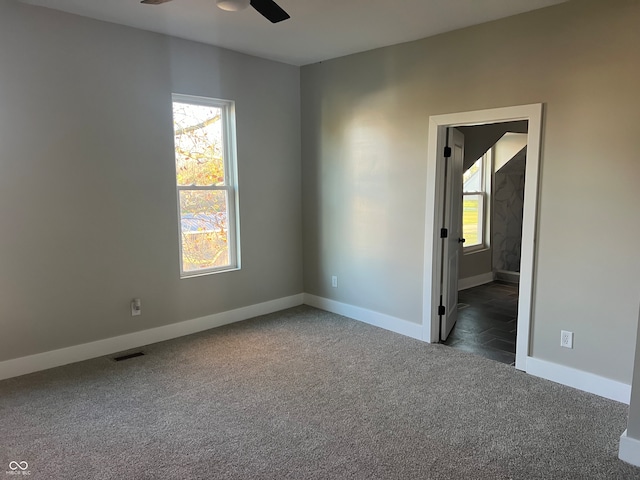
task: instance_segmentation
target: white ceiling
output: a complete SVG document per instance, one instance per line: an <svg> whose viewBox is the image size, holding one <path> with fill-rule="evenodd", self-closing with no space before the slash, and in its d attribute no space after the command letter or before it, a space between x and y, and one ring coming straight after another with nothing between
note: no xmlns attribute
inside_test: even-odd
<svg viewBox="0 0 640 480"><path fill-rule="evenodd" d="M250 54L295 65L303 65L375 48L409 41L561 3L567 0L275 0L292 16L289 20L273 25L251 8L238 12L228 12L218 9L214 0L176 0L160 5L141 5L138 0L20 0L27 3L215 45Z"/></svg>

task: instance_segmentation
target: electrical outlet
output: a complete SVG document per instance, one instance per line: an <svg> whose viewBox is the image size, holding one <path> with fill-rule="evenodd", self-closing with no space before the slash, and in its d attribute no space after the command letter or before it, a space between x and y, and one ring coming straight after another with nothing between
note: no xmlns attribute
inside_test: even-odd
<svg viewBox="0 0 640 480"><path fill-rule="evenodd" d="M131 302L131 316L137 316L141 315L141 300L138 298L134 298Z"/></svg>
<svg viewBox="0 0 640 480"><path fill-rule="evenodd" d="M561 331L561 344L560 342L561 347L569 348L572 349L573 347L573 332L565 331Z"/></svg>
<svg viewBox="0 0 640 480"><path fill-rule="evenodd" d="M336 276L332 276L332 286L333 288L337 288L338 286L338 277Z"/></svg>

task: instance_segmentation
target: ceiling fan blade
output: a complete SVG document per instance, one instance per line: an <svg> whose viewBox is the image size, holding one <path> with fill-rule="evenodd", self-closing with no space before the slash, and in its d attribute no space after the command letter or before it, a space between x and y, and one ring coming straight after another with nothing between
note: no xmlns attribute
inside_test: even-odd
<svg viewBox="0 0 640 480"><path fill-rule="evenodd" d="M153 5L157 5L171 1L172 0L143 0L139 3Z"/></svg>
<svg viewBox="0 0 640 480"><path fill-rule="evenodd" d="M290 18L290 15L286 12L278 5L272 0L251 0L250 2L251 6L267 19L273 23L277 23Z"/></svg>

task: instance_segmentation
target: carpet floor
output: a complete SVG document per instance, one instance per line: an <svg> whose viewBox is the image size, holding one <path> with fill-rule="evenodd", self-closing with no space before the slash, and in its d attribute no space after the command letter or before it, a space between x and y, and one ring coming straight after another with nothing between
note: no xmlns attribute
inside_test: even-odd
<svg viewBox="0 0 640 480"><path fill-rule="evenodd" d="M142 348L145 355L120 362L104 357L11 379L0 382L0 477L10 478L9 462L27 462L32 479L528 479L640 479L640 470L617 459L619 437L626 427L628 406L524 374L507 365L439 345L431 345L306 306L300 307Z"/></svg>

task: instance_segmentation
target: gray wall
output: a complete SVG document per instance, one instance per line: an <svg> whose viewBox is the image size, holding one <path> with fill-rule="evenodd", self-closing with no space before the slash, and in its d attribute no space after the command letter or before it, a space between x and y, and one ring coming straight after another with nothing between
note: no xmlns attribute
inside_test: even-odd
<svg viewBox="0 0 640 480"><path fill-rule="evenodd" d="M467 253L463 253L460 258L458 275L459 279L464 279L491 273L492 271L492 256L493 248L491 245L489 248L478 251Z"/></svg>
<svg viewBox="0 0 640 480"><path fill-rule="evenodd" d="M494 270L514 272L520 272L525 180L526 158L526 147L494 174L492 213L492 233L493 265Z"/></svg>
<svg viewBox="0 0 640 480"><path fill-rule="evenodd" d="M458 279L475 277L479 275L484 275L492 272L491 259L492 261L492 247L487 248L487 249L469 253L464 253L460 258L460 264L458 267Z"/></svg>
<svg viewBox="0 0 640 480"><path fill-rule="evenodd" d="M299 69L220 49L48 10L0 0L0 253L0 361L204 316L302 292L301 199ZM171 101L172 92L236 100L242 253L242 271L180 280ZM142 297L143 315L132 319L128 306L131 297Z"/></svg>
<svg viewBox="0 0 640 480"><path fill-rule="evenodd" d="M640 72L636 49L640 42L640 2L627 0L601 1L587 0L565 4L442 35L304 67L302 73L304 281L307 292L420 323L422 313L422 297L427 137L430 115L540 102L545 103L532 338L532 356L628 383L631 379L640 285L640 257L635 253L640 231L640 218L635 211L640 202L637 127L640 123L640 98L637 94ZM560 329L575 331L574 350L559 348ZM339 289L331 289L330 275L340 275Z"/></svg>

